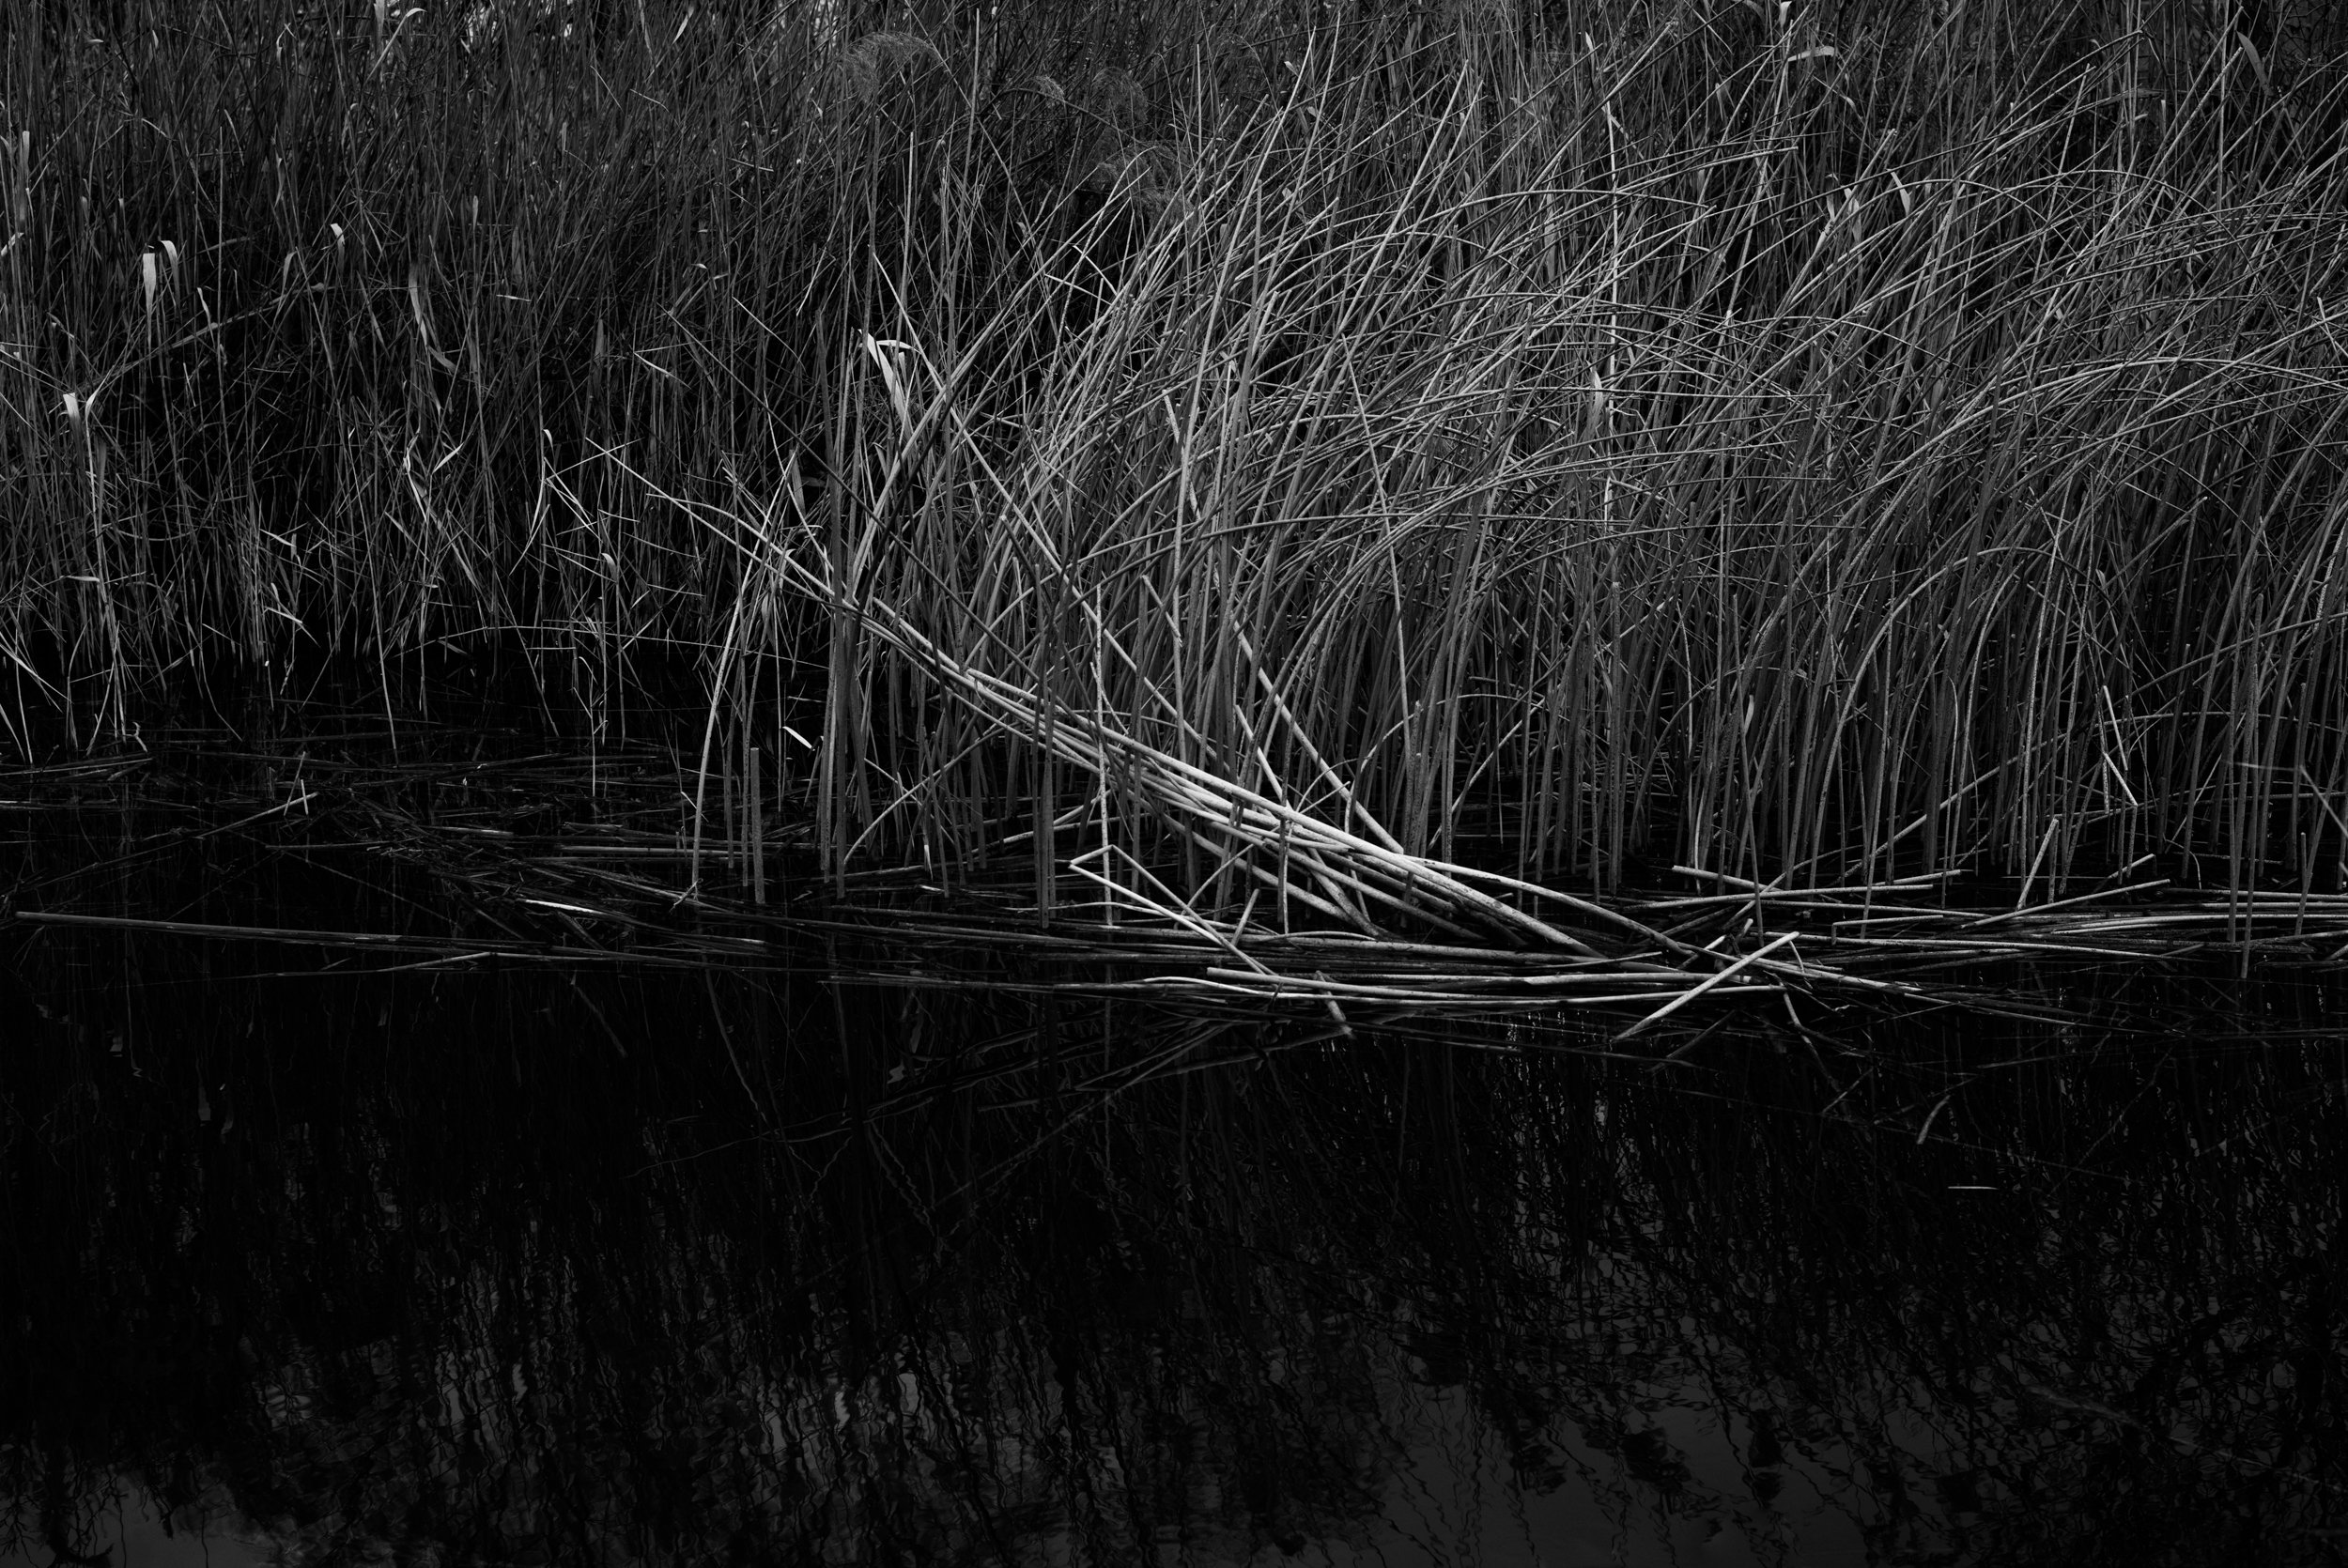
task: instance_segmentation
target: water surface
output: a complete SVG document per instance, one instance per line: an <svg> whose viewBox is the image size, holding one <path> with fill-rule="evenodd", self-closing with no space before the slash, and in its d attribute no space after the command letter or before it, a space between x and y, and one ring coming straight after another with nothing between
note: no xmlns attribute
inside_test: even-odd
<svg viewBox="0 0 2348 1568"><path fill-rule="evenodd" d="M2066 1023L1951 1011L1861 1019L1743 1015L1666 1067L1596 1054L1605 1038L1553 1024L1237 1016L1052 990L1068 967L994 952L936 959L929 984L880 984L846 937L775 930L723 961L623 963L456 941L498 913L492 890L453 914L447 877L287 812L227 832L215 818L132 817L98 798L18 833L14 904L194 923L407 933L419 945L382 952L147 929L11 924L0 1000L0 1560L146 1563L2313 1563L2338 1560L2348 1522L2342 1422L2342 1036L2335 999L2311 988L2178 976L2074 988Z"/></svg>

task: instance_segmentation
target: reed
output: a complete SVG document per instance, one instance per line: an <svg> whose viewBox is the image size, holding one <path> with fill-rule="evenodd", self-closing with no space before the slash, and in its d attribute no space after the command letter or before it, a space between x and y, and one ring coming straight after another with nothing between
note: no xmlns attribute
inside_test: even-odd
<svg viewBox="0 0 2348 1568"><path fill-rule="evenodd" d="M948 881L1023 868L1044 915L1073 892L1224 923L1416 925L1569 947L1614 928L1611 896L1645 864L1782 890L1983 870L2055 899L2148 854L2180 883L2336 893L2348 865L2343 458L2348 217L2340 28L2315 13L2101 0L2034 9L1661 5L1215 8L495 7L466 16L245 1L200 9L57 3L8 35L5 460L23 507L0 549L0 643L17 678L20 743L45 711L121 728L191 669L286 688L290 669L357 659L389 687L425 649L502 637L600 737L680 654L707 696L696 838L736 844L757 882L769 822L811 822L826 868L919 863Z"/></svg>

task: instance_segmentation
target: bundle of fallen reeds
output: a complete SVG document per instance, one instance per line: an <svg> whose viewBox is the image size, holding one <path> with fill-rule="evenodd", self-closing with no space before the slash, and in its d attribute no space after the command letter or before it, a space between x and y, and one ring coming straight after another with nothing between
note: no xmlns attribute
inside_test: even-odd
<svg viewBox="0 0 2348 1568"><path fill-rule="evenodd" d="M0 915L22 928L373 955L375 964L457 969L486 962L705 968L815 966L835 981L1143 995L1223 1016L1320 1018L1338 1032L1413 1016L1522 1020L1536 1042L1671 1056L1757 1004L1799 1031L1837 1016L1952 1005L2043 1018L2061 1012L2070 991L2167 972L2281 975L2348 960L2348 899L2336 895L2206 896L2155 878L2048 899L2043 883L1999 888L1937 875L1837 886L1778 887L1682 867L1695 892L1622 895L1613 915L1568 909L1568 927L1512 919L1457 891L1511 890L1469 869L1411 863L1371 838L1302 830L1303 858L1342 889L1382 885L1387 899L1350 906L1367 929L1282 929L1266 897L1230 911L1179 894L1146 866L1082 851L1051 921L1017 878L948 887L916 869L811 878L813 841L804 830L772 843L775 897L764 900L741 845L693 841L691 756L648 748L607 761L593 787L573 760L532 754L484 760L468 735L463 755L403 760L210 750L194 776L159 759L113 757L11 772L0 779L12 816L50 822L38 838L57 844L59 823L98 814L97 858L12 884ZM271 856L354 855L381 864L397 919L333 913L304 925L283 911L189 908L183 884L142 904L122 895L177 845L222 841L247 838ZM1227 792L1206 792L1228 848L1265 809ZM1064 752L1071 766L1097 766L1134 748L1073 724L1087 739ZM178 832L131 837L101 822L109 809L179 820ZM1444 941L1415 934L1455 915L1465 935Z"/></svg>
<svg viewBox="0 0 2348 1568"><path fill-rule="evenodd" d="M1246 899L1250 907L1267 893L1284 929L1290 902L1367 931L1376 930L1372 911L1392 911L1459 936L1484 935L1598 957L1590 943L1495 895L1497 890L1556 906L1598 930L1665 949L1674 945L1613 909L1561 890L1409 852L1356 802L1352 807L1359 831L1292 805L1276 776L1266 773L1261 792L1114 727L1099 714L1070 710L1055 697L956 659L885 603L873 599L854 609L861 631L883 639L988 724L1080 769L1098 784L1092 804L1101 819L1102 843L1067 862L1068 869L1105 890L1113 902L1131 900L1152 914L1190 905L1110 834L1111 792L1150 811L1153 828L1170 824L1189 844L1213 857L1204 880L1214 884L1236 870L1259 885ZM775 558L793 581L812 593L834 598L833 587L798 556L786 550ZM1342 794L1343 781L1328 772L1326 784Z"/></svg>

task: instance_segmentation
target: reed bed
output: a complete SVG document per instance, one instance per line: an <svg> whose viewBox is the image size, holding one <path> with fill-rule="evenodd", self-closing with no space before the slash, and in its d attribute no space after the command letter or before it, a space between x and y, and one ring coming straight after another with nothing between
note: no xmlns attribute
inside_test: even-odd
<svg viewBox="0 0 2348 1568"><path fill-rule="evenodd" d="M42 709L123 727L178 672L227 671L282 692L303 661L359 660L388 690L420 650L502 637L598 740L679 656L703 694L689 852L804 832L835 897L889 867L964 891L1021 879L1030 917L1155 927L1239 956L1214 984L1305 984L1249 948L1328 934L1670 968L1679 990L1769 984L1839 942L1837 973L2027 945L2255 939L2278 909L2321 939L2348 884L2347 196L2341 25L2315 8L2096 0L2035 8L1657 4L1213 8L490 8L478 20L228 5L189 18L126 3L9 35L8 459L27 505L0 577L22 739ZM2019 882L2017 909L1898 919L1878 908L1960 876ZM2162 932L2081 896L2156 875L2192 906ZM1692 867L1735 929L1635 889ZM1807 894L1831 920L1766 959L1767 915Z"/></svg>
<svg viewBox="0 0 2348 1568"><path fill-rule="evenodd" d="M482 755L480 734L451 727L434 737L443 756L417 759L420 738L349 729L333 744L241 753L183 736L157 736L157 756L79 759L0 772L0 840L13 869L0 900L0 928L20 940L66 944L101 931L128 941L340 955L361 968L808 972L836 983L1144 997L1208 1018L1288 1020L1337 1038L1411 1019L1492 1018L1518 1031L1514 1045L1677 1060L1732 1018L1775 1020L1801 1038L1826 1040L1861 1021L1954 1007L2047 1022L2082 1017L2124 981L2155 976L2318 976L2348 959L2348 899L2274 893L2231 898L2126 879L2055 902L1936 876L1823 890L1767 888L1681 867L1682 892L1619 895L1590 943L1428 940L1386 930L1280 930L1244 909L1235 918L1102 879L1040 932L1030 888L945 886L918 868L851 872L845 892L817 871L811 823L761 842L695 834L691 755L641 746L589 776L579 757L530 752L517 734ZM278 896L259 903L225 891L241 861ZM287 893L302 882L340 889L321 901Z"/></svg>

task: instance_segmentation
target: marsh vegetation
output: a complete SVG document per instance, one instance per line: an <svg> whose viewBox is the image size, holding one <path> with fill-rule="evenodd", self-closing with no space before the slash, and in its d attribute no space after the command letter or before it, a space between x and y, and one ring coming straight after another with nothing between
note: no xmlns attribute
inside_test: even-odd
<svg viewBox="0 0 2348 1568"><path fill-rule="evenodd" d="M2155 884L2223 896L2230 939L2253 894L2288 899L2300 938L2348 889L2347 196L2340 24L2321 8L2156 0L1957 7L1656 3L687 7L592 0L442 10L48 0L8 28L0 413L13 519L0 548L0 635L16 746L127 736L196 699L289 709L321 686L379 692L388 720L451 652L517 667L580 749L622 746L654 701L687 695L694 841L803 853L826 880L906 866L942 888L1020 885L1034 915L1154 920L1228 945L1249 930L1341 930L1588 952L1613 939L1679 963L1656 924L1622 925L1622 891L1690 867L1702 895L1917 888L1998 878L2016 905Z"/></svg>

